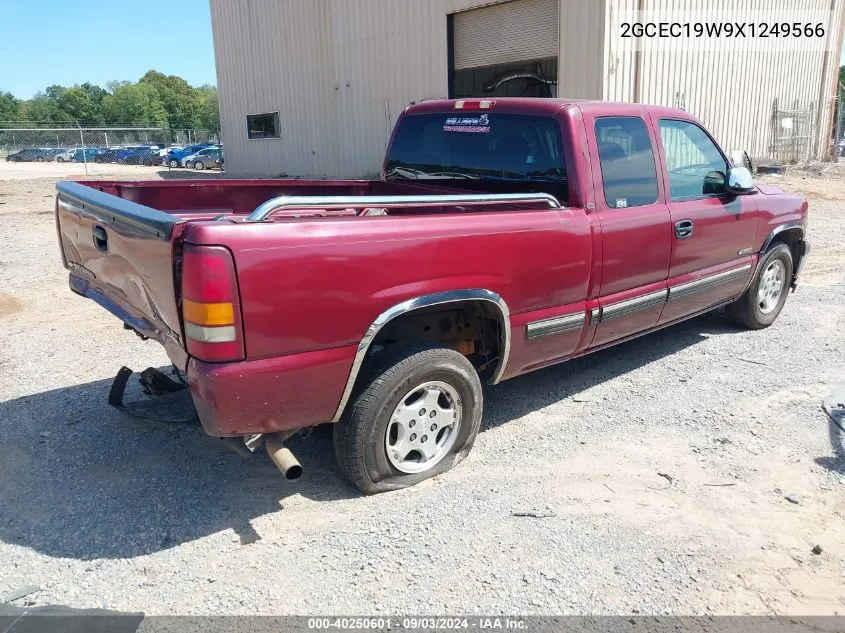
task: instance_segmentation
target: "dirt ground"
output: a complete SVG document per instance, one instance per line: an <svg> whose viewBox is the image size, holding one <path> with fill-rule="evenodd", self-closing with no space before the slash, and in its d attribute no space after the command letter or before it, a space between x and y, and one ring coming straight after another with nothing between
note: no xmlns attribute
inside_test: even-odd
<svg viewBox="0 0 845 633"><path fill-rule="evenodd" d="M719 311L601 353L509 381L487 392L483 429L470 456L454 470L409 490L363 498L342 479L334 464L330 440L318 434L295 444L306 474L297 485L286 484L264 456L243 460L193 426L149 424L123 416L104 402L112 378L122 364L137 370L169 363L157 344L141 341L99 307L70 293L57 248L53 212L55 180L80 174L81 166L0 164L0 431L5 441L0 476L0 593L29 584L39 589L14 604L115 608L157 614L415 613L624 614L845 614L845 453L840 432L821 411L820 401L845 379L845 172L793 173L763 180L809 197L812 252L803 282L774 326L758 333L738 330ZM164 168L101 166L97 177L142 178L174 177Z"/></svg>
<svg viewBox="0 0 845 633"><path fill-rule="evenodd" d="M106 163L89 163L86 167L85 163L59 162L48 162L44 163L30 162L0 162L0 180L6 181L13 180L34 180L46 178L63 179L84 179L88 177L127 179L136 179L143 180L162 177L159 173L166 175L177 175L185 174L188 178L196 174L196 170L181 168L171 170L166 167L154 166L125 165ZM219 169L200 172L200 178L209 173L220 175Z"/></svg>

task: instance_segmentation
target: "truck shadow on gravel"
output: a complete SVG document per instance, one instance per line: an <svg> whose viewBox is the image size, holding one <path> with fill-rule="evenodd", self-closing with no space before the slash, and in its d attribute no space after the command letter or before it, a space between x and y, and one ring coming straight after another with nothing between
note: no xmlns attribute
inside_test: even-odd
<svg viewBox="0 0 845 633"><path fill-rule="evenodd" d="M293 440L292 448L305 469L303 479L295 485L287 484L264 453L245 459L226 448L220 441L205 435L198 424L160 424L129 418L105 403L110 379L40 393L0 403L0 427L5 445L0 471L0 541L27 547L50 556L79 559L128 558L160 551L231 528L243 545L261 538L250 525L251 519L283 509L286 497L298 494L316 501L330 502L360 495L341 476L336 466L329 433L316 432L310 438ZM709 334L736 332L719 313L708 315L606 351L509 381L489 390L483 429L492 428L660 359L704 339Z"/></svg>

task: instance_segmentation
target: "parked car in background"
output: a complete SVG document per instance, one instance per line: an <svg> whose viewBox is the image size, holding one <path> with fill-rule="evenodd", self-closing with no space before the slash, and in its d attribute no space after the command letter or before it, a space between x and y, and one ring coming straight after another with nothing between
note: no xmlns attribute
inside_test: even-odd
<svg viewBox="0 0 845 633"><path fill-rule="evenodd" d="M217 167L222 169L222 155L220 149L213 149L209 150L203 150L194 156L193 161L188 166L200 170Z"/></svg>
<svg viewBox="0 0 845 633"><path fill-rule="evenodd" d="M198 160L202 162L202 157L211 152L218 151L219 153L220 149L218 146L206 146L205 148L201 149L195 153L186 156L182 159L181 164L184 167L194 166Z"/></svg>
<svg viewBox="0 0 845 633"><path fill-rule="evenodd" d="M80 162L93 161L94 157L103 152L101 148L90 147L84 149L80 148L75 151L72 157L72 162Z"/></svg>
<svg viewBox="0 0 845 633"><path fill-rule="evenodd" d="M58 162L71 162L74 154L78 148L71 148L69 149L63 149L59 151L56 155L55 160Z"/></svg>
<svg viewBox="0 0 845 633"><path fill-rule="evenodd" d="M145 165L159 164L161 160L158 149L145 146L126 149L118 155L117 162L122 164L135 165Z"/></svg>
<svg viewBox="0 0 845 633"><path fill-rule="evenodd" d="M519 98L428 100L406 108L398 118L378 180L297 180L145 182L59 182L56 210L59 243L72 290L113 313L119 324L163 344L175 367L184 374L200 421L210 435L226 438L244 454L262 445L289 480L303 470L283 442L298 429L334 422L334 449L341 471L364 492L395 491L446 471L466 457L481 426L485 382L494 383L594 352L724 306L733 322L752 330L767 328L777 319L807 260L807 200L769 185L755 185L748 168L733 165L700 122L685 110L637 104ZM109 394L109 402L125 411L122 395L129 374L122 368ZM795 312L780 332L803 326Z"/></svg>
<svg viewBox="0 0 845 633"><path fill-rule="evenodd" d="M7 162L36 162L55 161L56 155L54 152L54 148L26 148L5 157Z"/></svg>
<svg viewBox="0 0 845 633"><path fill-rule="evenodd" d="M201 150L213 146L212 144L196 144L185 147L175 148L170 149L164 158L163 165L175 168L183 166L182 160L186 157L192 155Z"/></svg>
<svg viewBox="0 0 845 633"><path fill-rule="evenodd" d="M147 165L145 166L161 165L162 157L160 149L150 149L145 153L139 153L132 164Z"/></svg>
<svg viewBox="0 0 845 633"><path fill-rule="evenodd" d="M100 153L93 157L92 162L99 163L108 163L115 162L117 154L125 150L122 146L108 148L102 149Z"/></svg>
<svg viewBox="0 0 845 633"><path fill-rule="evenodd" d="M115 162L122 164L130 164L142 153L146 152L147 148L139 146L128 146L117 153L115 157Z"/></svg>

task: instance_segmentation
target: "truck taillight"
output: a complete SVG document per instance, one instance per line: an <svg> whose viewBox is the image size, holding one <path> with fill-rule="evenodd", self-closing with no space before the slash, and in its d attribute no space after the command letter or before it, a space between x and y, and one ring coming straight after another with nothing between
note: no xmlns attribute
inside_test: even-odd
<svg viewBox="0 0 845 633"><path fill-rule="evenodd" d="M182 313L188 353L201 360L211 362L225 362L243 360L244 348L237 280L232 255L224 246L201 246L187 244L184 249L182 259Z"/></svg>

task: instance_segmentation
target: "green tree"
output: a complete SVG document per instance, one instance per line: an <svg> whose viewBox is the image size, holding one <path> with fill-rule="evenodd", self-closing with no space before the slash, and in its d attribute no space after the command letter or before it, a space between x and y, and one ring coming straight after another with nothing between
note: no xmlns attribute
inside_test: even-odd
<svg viewBox="0 0 845 633"><path fill-rule="evenodd" d="M54 122L60 120L64 120L59 115L58 108L55 100L43 92L39 92L31 99L25 102L21 106L21 115L24 120L39 122Z"/></svg>
<svg viewBox="0 0 845 633"><path fill-rule="evenodd" d="M113 93L105 96L103 100L103 113L107 122L114 124L142 124L166 127L168 122L167 113L156 90L152 86L139 83L135 84L126 83L118 86Z"/></svg>
<svg viewBox="0 0 845 633"><path fill-rule="evenodd" d="M63 91L57 100L57 106L59 111L70 119L77 122L96 123L102 121L101 110L101 106L93 100L88 91L80 86L74 86Z"/></svg>
<svg viewBox="0 0 845 633"><path fill-rule="evenodd" d="M0 92L0 121L14 121L20 119L20 108L21 102L8 92Z"/></svg>
<svg viewBox="0 0 845 633"><path fill-rule="evenodd" d="M218 92L216 87L208 85L204 85L197 88L198 98L198 120L200 128L215 131L220 130L220 122Z"/></svg>
<svg viewBox="0 0 845 633"><path fill-rule="evenodd" d="M153 87L158 94L160 100L166 111L169 126L174 129L198 127L198 107L197 92L182 78L172 75L167 75L151 69L137 83Z"/></svg>

